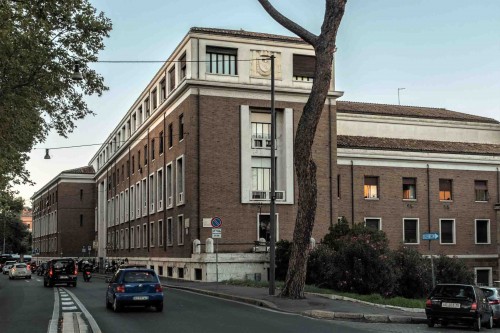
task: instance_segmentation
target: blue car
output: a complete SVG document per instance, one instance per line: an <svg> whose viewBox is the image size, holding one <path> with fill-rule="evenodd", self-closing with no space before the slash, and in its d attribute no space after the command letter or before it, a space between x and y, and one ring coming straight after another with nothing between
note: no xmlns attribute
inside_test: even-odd
<svg viewBox="0 0 500 333"><path fill-rule="evenodd" d="M154 270L142 268L124 268L118 270L110 280L108 286L106 294L106 307L117 312L121 310L126 306L154 306L158 312L163 311L164 292L158 277Z"/></svg>

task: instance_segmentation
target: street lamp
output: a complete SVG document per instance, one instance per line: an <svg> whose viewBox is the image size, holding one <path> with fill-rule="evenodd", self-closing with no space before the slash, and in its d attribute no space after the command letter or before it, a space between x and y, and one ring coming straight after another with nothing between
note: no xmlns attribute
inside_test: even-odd
<svg viewBox="0 0 500 333"><path fill-rule="evenodd" d="M75 62L74 65L74 72L71 77L72 80L77 81L81 81L83 80L83 76L81 72L80 71L80 67L79 62Z"/></svg>
<svg viewBox="0 0 500 333"><path fill-rule="evenodd" d="M401 105L400 100L400 92L401 90L405 90L407 88L397 88L398 94L398 105Z"/></svg>

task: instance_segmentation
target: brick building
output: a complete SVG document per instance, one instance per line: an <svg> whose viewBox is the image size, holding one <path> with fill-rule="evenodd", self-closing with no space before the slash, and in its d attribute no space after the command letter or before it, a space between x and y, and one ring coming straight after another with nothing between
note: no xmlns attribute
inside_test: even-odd
<svg viewBox="0 0 500 333"><path fill-rule="evenodd" d="M95 237L95 212L95 192L94 169L90 166L63 171L34 194L32 198L33 216L32 234L33 238L33 252L39 261L61 256L70 257L77 257L82 256L82 247L91 245Z"/></svg>

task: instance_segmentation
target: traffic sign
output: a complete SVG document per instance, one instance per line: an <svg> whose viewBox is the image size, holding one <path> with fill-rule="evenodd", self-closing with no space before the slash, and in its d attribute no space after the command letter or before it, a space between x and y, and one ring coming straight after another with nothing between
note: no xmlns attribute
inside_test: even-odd
<svg viewBox="0 0 500 333"><path fill-rule="evenodd" d="M221 218L216 216L217 217L213 217L211 221L211 224L213 228L220 228L222 225L222 220Z"/></svg>
<svg viewBox="0 0 500 333"><path fill-rule="evenodd" d="M222 238L222 229L220 228L213 228L212 231L212 237L213 239L218 238Z"/></svg>
<svg viewBox="0 0 500 333"><path fill-rule="evenodd" d="M422 239L425 240L438 240L439 238L439 234L437 233L423 233L422 235Z"/></svg>
<svg viewBox="0 0 500 333"><path fill-rule="evenodd" d="M85 253L86 252L86 248L84 245L82 248L82 253Z"/></svg>

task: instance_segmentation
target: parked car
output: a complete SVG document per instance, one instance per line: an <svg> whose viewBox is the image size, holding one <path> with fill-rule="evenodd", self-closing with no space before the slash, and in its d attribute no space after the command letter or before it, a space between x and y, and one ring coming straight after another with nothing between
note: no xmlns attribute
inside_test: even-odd
<svg viewBox="0 0 500 333"><path fill-rule="evenodd" d="M163 311L163 304L164 296L163 289L160 283L159 279L154 270L143 268L123 268L116 271L112 278L107 281L109 282L106 294L106 307L111 308L116 312L120 311L125 306L154 306L158 312Z"/></svg>
<svg viewBox="0 0 500 333"><path fill-rule="evenodd" d="M500 293L499 289L492 287L481 287L481 289L487 298L491 307L492 307L493 313L493 319L497 326L500 326Z"/></svg>
<svg viewBox="0 0 500 333"><path fill-rule="evenodd" d="M43 276L45 273L47 269L47 262L43 262L43 263L39 265L36 272L38 276Z"/></svg>
<svg viewBox="0 0 500 333"><path fill-rule="evenodd" d="M450 323L468 325L472 325L475 330L479 331L484 324L487 328L493 328L493 311L486 297L481 289L477 286L465 284L439 284L434 289L426 301L426 306L425 310L429 327L433 327L437 323L446 326Z"/></svg>
<svg viewBox="0 0 500 333"><path fill-rule="evenodd" d="M8 274L10 269L16 262L17 261L6 261L3 266L2 268L2 272L5 276L6 275Z"/></svg>
<svg viewBox="0 0 500 333"><path fill-rule="evenodd" d="M44 287L51 287L57 284L64 284L75 287L77 286L77 276L78 272L76 263L74 259L70 258L60 258L56 259L53 259L47 262L47 268L44 274Z"/></svg>
<svg viewBox="0 0 500 333"><path fill-rule="evenodd" d="M14 279L18 278L31 279L31 272L29 269L28 265L24 263L15 263L11 268L9 271L9 279Z"/></svg>

